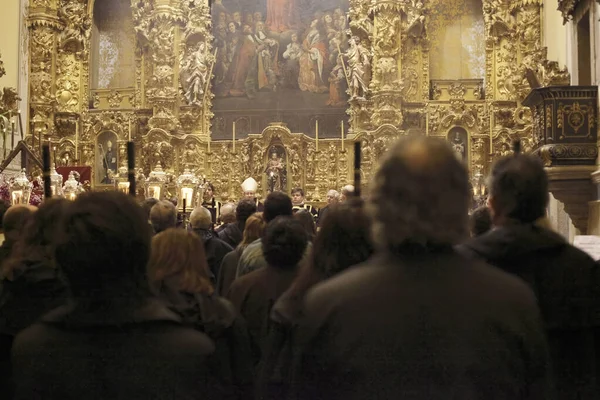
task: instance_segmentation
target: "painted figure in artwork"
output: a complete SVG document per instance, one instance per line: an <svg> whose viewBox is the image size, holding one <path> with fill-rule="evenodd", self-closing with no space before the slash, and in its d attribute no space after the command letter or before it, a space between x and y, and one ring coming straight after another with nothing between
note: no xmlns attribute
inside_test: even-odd
<svg viewBox="0 0 600 400"><path fill-rule="evenodd" d="M293 7L293 0L267 0L267 15L266 24L271 32L283 32L291 28L291 18Z"/></svg>

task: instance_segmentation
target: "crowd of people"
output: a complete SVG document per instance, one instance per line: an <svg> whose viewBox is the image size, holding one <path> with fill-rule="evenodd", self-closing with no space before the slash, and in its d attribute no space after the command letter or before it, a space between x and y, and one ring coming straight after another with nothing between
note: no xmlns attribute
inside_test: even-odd
<svg viewBox="0 0 600 400"><path fill-rule="evenodd" d="M175 205L167 201L147 201L142 204L119 192L93 192L80 195L76 200L48 199L37 209L24 206L1 207L4 241L0 249L0 398L5 399L207 399L596 399L600 398L600 270L596 262L543 224L548 202L548 180L541 161L530 155L517 154L500 159L491 170L488 207L469 215L471 192L467 170L446 142L411 136L394 145L385 156L365 199L330 192L330 204L319 211L319 229L310 209L293 210L302 193L270 193L261 212L253 198L242 199L231 213L235 218L216 230L210 209L199 206L190 213L189 224L181 224Z"/></svg>

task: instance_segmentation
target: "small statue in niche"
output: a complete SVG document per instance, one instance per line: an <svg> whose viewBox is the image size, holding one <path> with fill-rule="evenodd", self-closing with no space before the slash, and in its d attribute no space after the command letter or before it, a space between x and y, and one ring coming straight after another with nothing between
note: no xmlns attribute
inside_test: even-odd
<svg viewBox="0 0 600 400"><path fill-rule="evenodd" d="M407 32L410 37L417 38L422 36L425 30L425 16L423 15L424 9L424 3L420 0L412 0L408 8L407 13Z"/></svg>
<svg viewBox="0 0 600 400"><path fill-rule="evenodd" d="M466 158L466 147L464 142L459 132L457 131L454 136L452 140L451 145L455 153L457 158L461 161L464 161Z"/></svg>
<svg viewBox="0 0 600 400"><path fill-rule="evenodd" d="M206 82L208 71L208 65L210 56L207 52L205 43L199 43L196 48L189 53L184 62L182 67L181 82L184 92L184 97L189 105L201 105L204 95L204 89Z"/></svg>
<svg viewBox="0 0 600 400"><path fill-rule="evenodd" d="M274 150L271 154L271 157L268 162L265 172L267 176L268 187L269 193L285 190L286 174L286 169L282 159L278 153Z"/></svg>
<svg viewBox="0 0 600 400"><path fill-rule="evenodd" d="M371 70L370 55L368 51L361 45L360 40L357 36L353 36L349 41L350 47L345 55L348 61L348 70L351 95L351 99L364 99L368 91L368 87L370 82L370 74Z"/></svg>

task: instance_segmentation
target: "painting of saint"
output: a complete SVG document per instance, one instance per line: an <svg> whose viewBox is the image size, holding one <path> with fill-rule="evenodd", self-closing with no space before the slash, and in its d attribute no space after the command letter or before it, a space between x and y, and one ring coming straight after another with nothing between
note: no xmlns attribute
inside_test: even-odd
<svg viewBox="0 0 600 400"><path fill-rule="evenodd" d="M331 120L332 129L327 129L327 118L323 118L322 133L334 132L341 120L346 120L346 108L348 104L346 72L341 64L347 61L338 55L348 50L348 0L218 0L212 6L214 46L219 52L214 66L212 88L214 93L213 110L216 119L224 120L224 124L214 124L213 138L230 138L234 119L249 118L250 133L260 133L270 122L284 122L295 132L311 132L308 122L316 114L326 114Z"/></svg>
<svg viewBox="0 0 600 400"><path fill-rule="evenodd" d="M110 184L114 184L114 180L117 174L118 164L118 148L117 144L118 138L114 132L106 131L97 136L96 159L96 163L95 178L96 184L106 185Z"/></svg>

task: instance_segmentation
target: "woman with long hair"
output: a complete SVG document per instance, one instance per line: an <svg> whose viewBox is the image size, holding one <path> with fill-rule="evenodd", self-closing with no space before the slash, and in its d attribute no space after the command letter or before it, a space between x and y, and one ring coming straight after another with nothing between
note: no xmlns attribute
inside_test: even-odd
<svg viewBox="0 0 600 400"><path fill-rule="evenodd" d="M217 281L217 293L220 295L226 295L232 283L235 279L238 263L241 256L246 247L255 241L261 238L266 226L266 222L263 217L263 213L255 213L249 217L246 221L244 229L242 242L232 251L225 256L222 262Z"/></svg>
<svg viewBox="0 0 600 400"><path fill-rule="evenodd" d="M69 202L64 199L51 199L44 202L39 209L27 218L21 234L12 245L10 256L3 264L0 282L0 392L8 394L11 390L5 386L10 378L10 351L14 337L20 332L48 312L66 303L68 296L68 291L54 259L54 242Z"/></svg>
<svg viewBox="0 0 600 400"><path fill-rule="evenodd" d="M224 390L234 398L238 398L251 391L252 379L252 367L247 329L243 319L238 317L231 303L226 299L216 296L210 280L210 274L202 239L195 233L180 229L170 229L160 233L153 238L150 259L147 268L150 287L171 309L179 314L183 320L209 336L215 342L216 350L212 360L214 367L214 375L222 382Z"/></svg>
<svg viewBox="0 0 600 400"><path fill-rule="evenodd" d="M346 203L332 205L313 243L311 262L303 265L291 287L279 299L272 308L269 335L259 370L258 386L259 398L268 399L286 398L290 378L288 374L292 359L291 336L296 323L302 315L302 305L304 297L312 286L367 260L373 254L374 249L370 236L370 221L363 209L363 202L359 199L349 199Z"/></svg>

